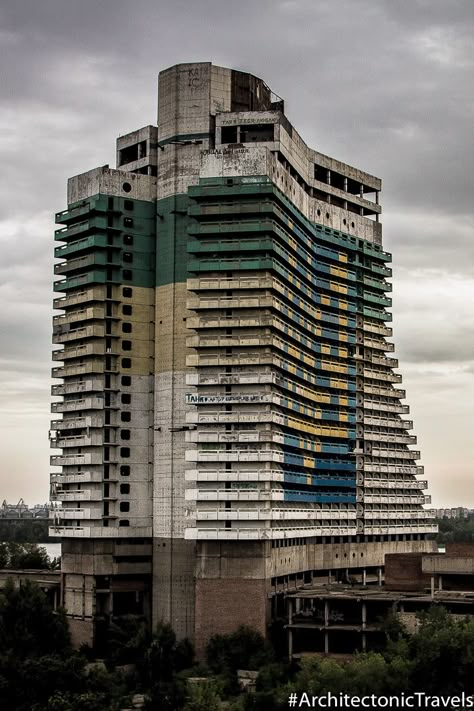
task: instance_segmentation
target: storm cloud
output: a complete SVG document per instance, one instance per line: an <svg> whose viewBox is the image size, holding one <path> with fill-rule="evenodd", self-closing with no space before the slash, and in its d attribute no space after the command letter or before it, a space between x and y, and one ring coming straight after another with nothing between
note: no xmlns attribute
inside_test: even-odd
<svg viewBox="0 0 474 711"><path fill-rule="evenodd" d="M0 10L0 40L3 62L0 120L0 149L2 160L2 209L0 213L0 335L2 474L0 496L13 500L22 496L32 502L47 499L49 468L48 448L54 212L65 207L67 177L115 160L115 136L156 121L156 80L159 70L178 62L207 61L248 71L262 77L286 102L286 113L306 141L314 148L383 178L384 244L394 255L394 334L401 367L435 505L474 505L472 431L474 390L474 250L472 209L471 142L472 108L468 88L472 82L472 5L466 0L266 0L229 3L216 0L134 0L81 0L6 0Z"/></svg>

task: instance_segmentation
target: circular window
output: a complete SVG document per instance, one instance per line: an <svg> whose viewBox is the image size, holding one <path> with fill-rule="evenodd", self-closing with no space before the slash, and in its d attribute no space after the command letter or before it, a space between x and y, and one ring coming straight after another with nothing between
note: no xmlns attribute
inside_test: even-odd
<svg viewBox="0 0 474 711"><path fill-rule="evenodd" d="M321 215L321 211L319 208L317 211L317 215L320 216Z"/></svg>
<svg viewBox="0 0 474 711"><path fill-rule="evenodd" d="M123 182L122 188L124 192L128 193L131 191L132 187L130 183L126 182L124 184Z"/></svg>
<svg viewBox="0 0 474 711"><path fill-rule="evenodd" d="M351 222L351 227L354 228L355 227L355 223L353 222Z"/></svg>
<svg viewBox="0 0 474 711"><path fill-rule="evenodd" d="M330 216L328 212L326 212L326 219L329 219Z"/></svg>
<svg viewBox="0 0 474 711"><path fill-rule="evenodd" d="M344 217L343 222L343 224L346 225L347 223L347 221Z"/></svg>

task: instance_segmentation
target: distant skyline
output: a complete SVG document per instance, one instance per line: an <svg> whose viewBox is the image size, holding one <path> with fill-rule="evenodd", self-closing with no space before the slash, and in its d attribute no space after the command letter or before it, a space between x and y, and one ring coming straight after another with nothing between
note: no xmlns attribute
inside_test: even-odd
<svg viewBox="0 0 474 711"><path fill-rule="evenodd" d="M309 146L382 177L384 247L393 253L394 338L407 395L433 507L474 506L474 248L472 206L472 105L470 99L474 59L472 54L473 6L466 0L415 0L395 3L388 0L242 0L233 6L216 0L159 0L65 3L58 0L7 0L0 9L0 42L4 68L0 96L0 151L4 176L0 217L0 334L0 436L2 500L44 503L48 499L52 295L54 213L66 207L66 178L107 163L115 167L114 137L156 121L157 72L177 62L207 61L248 71L262 77L286 102L286 111Z"/></svg>

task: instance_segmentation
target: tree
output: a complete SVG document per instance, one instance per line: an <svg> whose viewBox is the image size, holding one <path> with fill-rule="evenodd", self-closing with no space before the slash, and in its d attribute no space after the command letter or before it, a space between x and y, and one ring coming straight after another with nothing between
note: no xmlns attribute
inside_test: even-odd
<svg viewBox="0 0 474 711"><path fill-rule="evenodd" d="M184 707L183 711L220 711L222 707L218 684L214 681L210 680L193 684L188 684L188 699Z"/></svg>
<svg viewBox="0 0 474 711"><path fill-rule="evenodd" d="M217 673L221 673L230 671L234 672L241 669L257 670L273 661L273 651L269 643L256 631L249 627L241 626L233 633L226 635L215 635L211 637L206 648L206 657L210 669Z"/></svg>
<svg viewBox="0 0 474 711"><path fill-rule="evenodd" d="M53 654L59 654L70 651L70 636L65 615L62 610L54 611L40 588L30 581L26 581L16 589L12 580L8 579L0 595L0 654L9 654L20 658Z"/></svg>

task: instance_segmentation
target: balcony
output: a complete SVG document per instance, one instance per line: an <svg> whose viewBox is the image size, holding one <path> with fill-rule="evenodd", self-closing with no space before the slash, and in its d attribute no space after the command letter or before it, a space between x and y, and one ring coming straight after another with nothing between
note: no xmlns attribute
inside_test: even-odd
<svg viewBox="0 0 474 711"><path fill-rule="evenodd" d="M52 403L51 408L51 412L70 412L82 410L104 409L104 397L91 397L89 398L83 398L72 400L67 400L62 402Z"/></svg>
<svg viewBox="0 0 474 711"><path fill-rule="evenodd" d="M99 287L92 287L78 291L72 293L62 297L54 298L53 305L55 309L64 309L69 307L92 302L103 302L105 299L105 287L97 286Z"/></svg>
<svg viewBox="0 0 474 711"><path fill-rule="evenodd" d="M424 505L426 496L422 495L416 494L408 495L410 494L403 495L381 494L370 494L366 493L361 496L361 501L367 504L382 504L386 505L393 504L418 505Z"/></svg>
<svg viewBox="0 0 474 711"><path fill-rule="evenodd" d="M223 501L284 501L284 491L275 491L260 489L213 489L215 490L207 489L203 490L199 489L187 489L185 492L185 499L188 501L208 501L212 502Z"/></svg>
<svg viewBox="0 0 474 711"><path fill-rule="evenodd" d="M80 358L95 355L105 355L105 339L101 342L90 343L83 345L74 347L66 348L62 350L53 351L52 358L55 361L62 361L74 358Z"/></svg>
<svg viewBox="0 0 474 711"><path fill-rule="evenodd" d="M53 316L53 328L57 326L60 327L72 324L78 321L85 321L94 320L103 321L105 318L105 309L101 306L92 307L84 308L59 315Z"/></svg>
<svg viewBox="0 0 474 711"><path fill-rule="evenodd" d="M433 520L436 516L435 511L425 510L396 510L386 509L371 511L366 509L364 512L364 520L368 521L379 520L383 521L387 519L392 520L413 520L415 521L420 520L424 521Z"/></svg>
<svg viewBox="0 0 474 711"><path fill-rule="evenodd" d="M54 518L52 519L56 521L67 520L101 520L102 513L100 508L87 508L83 509L79 508L75 509L71 508L58 508L53 510Z"/></svg>
<svg viewBox="0 0 474 711"><path fill-rule="evenodd" d="M202 412L190 412L186 413L186 423L192 424L247 423L263 423L273 421L272 413L264 411L252 412L245 413L241 412L235 412L209 411L207 410Z"/></svg>
<svg viewBox="0 0 474 711"><path fill-rule="evenodd" d="M89 447L93 446L98 447L104 445L104 438L102 432L88 435L70 436L65 435L60 437L50 439L50 447L53 448L82 447Z"/></svg>
<svg viewBox="0 0 474 711"><path fill-rule="evenodd" d="M378 323L376 324L365 319L362 319L361 327L363 328L364 332L369 333L376 334L380 336L387 337L391 337L393 334L393 328Z"/></svg>
<svg viewBox="0 0 474 711"><path fill-rule="evenodd" d="M105 326L102 324L94 324L70 330L69 325L61 326L55 326L55 330L53 333L53 344L59 344L91 338L103 338L105 335Z"/></svg>
<svg viewBox="0 0 474 711"><path fill-rule="evenodd" d="M249 353L242 352L231 355L219 354L193 354L186 356L186 366L191 367L211 366L216 367L224 367L250 365L254 366L267 365L272 363L273 359L271 354L263 354L259 352Z"/></svg>
<svg viewBox="0 0 474 711"><path fill-rule="evenodd" d="M60 489L64 485L76 485L91 484L101 484L103 481L103 471L81 471L79 472L64 474L51 473L51 485ZM108 482L113 481L113 479L109 479Z"/></svg>
<svg viewBox="0 0 474 711"><path fill-rule="evenodd" d="M56 489L51 494L50 499L56 501L68 502L95 501L102 501L102 494L100 490L88 490Z"/></svg>
<svg viewBox="0 0 474 711"><path fill-rule="evenodd" d="M52 368L52 378L61 378L91 376L95 374L103 374L105 371L105 360L97 358L95 359L89 358L87 362L82 364L70 363L63 366ZM112 365L107 367L107 372L118 372L118 365Z"/></svg>
<svg viewBox="0 0 474 711"><path fill-rule="evenodd" d="M272 345L272 336L264 336L260 333L251 334L227 336L218 334L214 335L198 335L188 336L186 340L187 347L192 348L199 348L206 347L213 348L220 347L224 348L233 347L263 347Z"/></svg>
<svg viewBox="0 0 474 711"><path fill-rule="evenodd" d="M54 256L57 258L65 258L72 254L74 255L87 250L101 248L105 249L114 247L114 245L109 245L105 234L101 235L97 234L69 242L61 246L55 247L54 252ZM65 236L61 233L61 242ZM116 250L118 248L116 244L115 246Z"/></svg>
<svg viewBox="0 0 474 711"><path fill-rule="evenodd" d="M409 534L432 533L436 533L438 529L435 524L394 524L392 523L388 525L364 525L363 533L367 535Z"/></svg>
<svg viewBox="0 0 474 711"><path fill-rule="evenodd" d="M363 338L363 344L365 347L379 350L383 352L394 352L396 346L392 343L384 341L386 340L381 340L368 337L364 335Z"/></svg>
<svg viewBox="0 0 474 711"><path fill-rule="evenodd" d="M82 429L83 428L102 428L104 423L102 417L98 416L88 416L82 417L68 417L65 419L51 421L51 429L54 430Z"/></svg>
<svg viewBox="0 0 474 711"><path fill-rule="evenodd" d="M99 465L103 464L104 460L102 451L96 453L72 454L55 455L50 457L50 462L51 466L76 466Z"/></svg>
<svg viewBox="0 0 474 711"><path fill-rule="evenodd" d="M98 378L77 382L78 381L66 382L63 384L51 386L51 394L54 396L77 394L89 392L98 392L102 393L104 389L104 378Z"/></svg>

